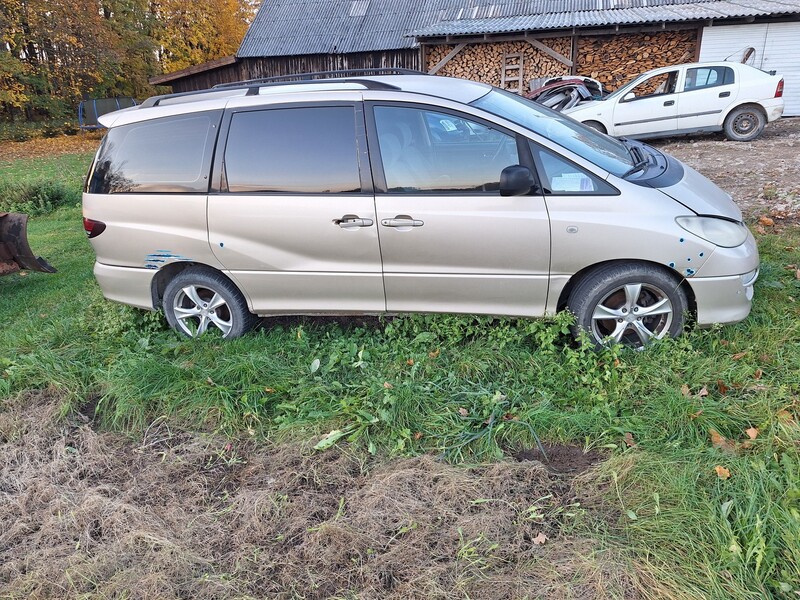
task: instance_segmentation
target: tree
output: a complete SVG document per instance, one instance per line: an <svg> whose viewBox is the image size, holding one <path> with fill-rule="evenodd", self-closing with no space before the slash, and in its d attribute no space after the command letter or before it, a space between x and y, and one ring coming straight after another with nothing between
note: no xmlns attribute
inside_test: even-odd
<svg viewBox="0 0 800 600"><path fill-rule="evenodd" d="M182 0L161 0L153 3L161 26L158 40L160 44L160 62L164 72L174 71L222 57L234 54L239 46L254 12L254 5L246 0L195 0L189 3Z"/></svg>
<svg viewBox="0 0 800 600"><path fill-rule="evenodd" d="M61 117L72 112L81 98L122 95L142 98L155 92L147 80L153 76L235 53L256 9L251 0L0 0L0 102L7 119L23 114L29 119Z"/></svg>

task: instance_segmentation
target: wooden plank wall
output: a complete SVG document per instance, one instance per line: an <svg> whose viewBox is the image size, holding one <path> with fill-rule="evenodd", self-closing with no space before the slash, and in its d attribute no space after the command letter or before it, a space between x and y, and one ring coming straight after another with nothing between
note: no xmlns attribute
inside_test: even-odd
<svg viewBox="0 0 800 600"><path fill-rule="evenodd" d="M344 55L306 55L300 56L252 58L241 59L235 64L176 80L172 85L173 91L178 92L206 89L220 83L300 73L350 69L375 68L405 68L417 70L421 69L421 63L419 49L363 53Z"/></svg>

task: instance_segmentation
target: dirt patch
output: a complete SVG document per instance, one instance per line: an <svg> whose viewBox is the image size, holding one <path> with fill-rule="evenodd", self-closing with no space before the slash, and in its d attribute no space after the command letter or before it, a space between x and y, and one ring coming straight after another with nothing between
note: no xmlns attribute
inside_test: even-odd
<svg viewBox="0 0 800 600"><path fill-rule="evenodd" d="M0 598L130 597L135 598L328 598L336 596L367 598L569 598L638 597L636 583L611 551L597 553L596 542L565 536L573 522L588 516L575 502L568 480L533 461L503 462L487 466L453 467L430 457L364 463L345 449L315 452L306 447L266 445L174 431L164 421L152 424L140 441L96 431L86 422L94 404L64 422L57 419L58 399L41 392L0 407Z"/></svg>
<svg viewBox="0 0 800 600"><path fill-rule="evenodd" d="M569 476L575 476L583 473L605 458L601 453L594 450L586 451L578 446L542 444L542 448L534 448L513 453L513 457L520 461L537 461L553 472Z"/></svg>
<svg viewBox="0 0 800 600"><path fill-rule="evenodd" d="M764 216L779 220L796 220L800 211L800 118L784 118L768 125L761 137L751 142L733 142L726 140L722 134L713 134L651 141L653 145L669 153L702 173L723 189L731 194L747 219L752 221Z"/></svg>

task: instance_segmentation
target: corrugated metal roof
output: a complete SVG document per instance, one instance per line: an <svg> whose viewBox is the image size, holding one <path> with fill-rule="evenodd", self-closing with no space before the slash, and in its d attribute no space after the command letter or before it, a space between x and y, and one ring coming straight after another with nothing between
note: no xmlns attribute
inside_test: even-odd
<svg viewBox="0 0 800 600"><path fill-rule="evenodd" d="M237 53L237 57L257 57L314 54L339 54L412 48L418 46L415 36L426 37L530 31L578 27L664 22L800 13L800 0L592 0L264 0Z"/></svg>
<svg viewBox="0 0 800 600"><path fill-rule="evenodd" d="M456 20L437 23L422 29L409 32L410 36L422 38L477 34L488 34L570 28L603 26L734 18L783 14L800 14L800 2L784 2L769 0L714 0L708 2L635 7L606 10L594 10L569 13L521 15L511 17L488 19Z"/></svg>

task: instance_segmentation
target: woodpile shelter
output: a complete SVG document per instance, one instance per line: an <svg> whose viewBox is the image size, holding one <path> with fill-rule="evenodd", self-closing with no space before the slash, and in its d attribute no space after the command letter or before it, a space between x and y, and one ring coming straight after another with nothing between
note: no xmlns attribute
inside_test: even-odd
<svg viewBox="0 0 800 600"><path fill-rule="evenodd" d="M780 71L785 77L786 115L800 115L800 54L795 46L800 39L800 0L281 0L264 0L235 57L229 57L152 79L151 84L171 85L176 92L204 88L219 83L295 73L362 68L410 68L436 74L473 79L520 92L529 91L532 81L544 77L574 74L594 77L612 90L643 71L658 67L700 60L729 60L747 62L761 69Z"/></svg>

